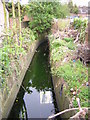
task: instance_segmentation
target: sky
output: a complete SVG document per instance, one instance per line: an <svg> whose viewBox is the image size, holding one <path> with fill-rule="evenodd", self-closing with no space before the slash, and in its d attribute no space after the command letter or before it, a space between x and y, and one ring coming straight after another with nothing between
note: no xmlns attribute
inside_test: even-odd
<svg viewBox="0 0 90 120"><path fill-rule="evenodd" d="M88 6L88 3L90 0L72 0L74 4L76 4L78 6ZM28 2L28 0L21 0L22 2L20 3L24 4L27 4ZM70 1L68 0L59 0L63 3Z"/></svg>
<svg viewBox="0 0 90 120"><path fill-rule="evenodd" d="M22 0L22 4L27 4L28 2L28 0Z"/></svg>
<svg viewBox="0 0 90 120"><path fill-rule="evenodd" d="M90 0L72 0L74 4L76 4L78 6L88 6L88 3ZM68 0L61 0L61 2L66 2L70 0Z"/></svg>

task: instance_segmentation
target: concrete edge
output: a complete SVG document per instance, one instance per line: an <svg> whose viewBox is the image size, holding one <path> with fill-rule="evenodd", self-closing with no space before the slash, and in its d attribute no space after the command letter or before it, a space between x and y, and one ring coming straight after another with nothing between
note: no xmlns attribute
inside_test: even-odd
<svg viewBox="0 0 90 120"><path fill-rule="evenodd" d="M12 88L10 93L3 107L4 108L0 108L0 119L7 118L13 105L15 100L18 93L23 80L27 70L32 60L36 50L39 46L41 44L46 40L44 40L40 41L42 40L38 41L39 40L36 41L32 44L28 53L26 57L26 60L24 64L25 67L26 68L22 69L21 74L18 79L18 81L16 81ZM0 106L2 106L1 104Z"/></svg>

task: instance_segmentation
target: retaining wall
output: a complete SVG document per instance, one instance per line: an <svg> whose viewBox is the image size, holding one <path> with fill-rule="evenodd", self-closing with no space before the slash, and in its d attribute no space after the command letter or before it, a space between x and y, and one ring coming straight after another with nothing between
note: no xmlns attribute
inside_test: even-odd
<svg viewBox="0 0 90 120"><path fill-rule="evenodd" d="M6 100L5 98L4 100L5 97L2 97L1 93L0 96L0 120L3 118L7 118L13 105L18 93L23 80L26 72L31 62L36 50L42 42L46 41L44 40L39 40L41 41L36 41L32 44L28 53L27 54L24 58L24 61L22 58L21 61L22 67L20 75L17 79L18 80L14 82L9 94L9 96L5 91L3 95L4 96L6 96Z"/></svg>
<svg viewBox="0 0 90 120"><path fill-rule="evenodd" d="M58 106L59 111L62 111L66 109L69 109L70 101L69 97L65 95L65 92L63 88L62 89L63 82L61 78L54 76L52 76L52 80L55 94L57 106ZM76 113L72 111L69 112L65 113L61 115L60 115L62 119L68 119Z"/></svg>

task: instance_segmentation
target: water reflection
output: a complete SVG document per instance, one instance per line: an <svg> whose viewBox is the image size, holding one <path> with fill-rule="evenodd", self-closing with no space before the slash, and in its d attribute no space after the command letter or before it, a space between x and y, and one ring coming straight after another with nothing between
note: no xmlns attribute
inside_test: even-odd
<svg viewBox="0 0 90 120"><path fill-rule="evenodd" d="M44 91L46 92L41 91L40 94L40 104L48 104L53 102L52 97L52 93L49 91Z"/></svg>
<svg viewBox="0 0 90 120"><path fill-rule="evenodd" d="M19 92L16 100L9 116L9 118L27 118L25 119L32 118L46 118L50 115L54 113L55 113L55 104L52 90L51 77L49 63L49 48L47 43L44 43L43 45L39 47L37 51L29 68L26 74L23 82Z"/></svg>

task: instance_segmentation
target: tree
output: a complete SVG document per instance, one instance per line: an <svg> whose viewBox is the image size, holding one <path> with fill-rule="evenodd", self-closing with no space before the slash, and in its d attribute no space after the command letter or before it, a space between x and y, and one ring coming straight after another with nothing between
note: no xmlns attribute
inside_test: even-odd
<svg viewBox="0 0 90 120"><path fill-rule="evenodd" d="M71 13L78 14L79 10L76 4L74 6L72 0L70 0L68 4L68 5L70 12Z"/></svg>
<svg viewBox="0 0 90 120"><path fill-rule="evenodd" d="M68 4L69 10L70 8L70 13L73 13L73 4L72 0L70 0Z"/></svg>
<svg viewBox="0 0 90 120"><path fill-rule="evenodd" d="M73 9L73 13L78 14L79 10L76 4L75 6L74 4Z"/></svg>
<svg viewBox="0 0 90 120"><path fill-rule="evenodd" d="M67 14L67 11L69 11L67 6L60 5L62 4L59 2L30 2L29 6L28 7L28 16L30 17L31 21L29 23L30 30L31 29L34 31L35 35L40 36L44 34L45 33L46 33L50 32L52 24L53 17L54 18L65 18Z"/></svg>

